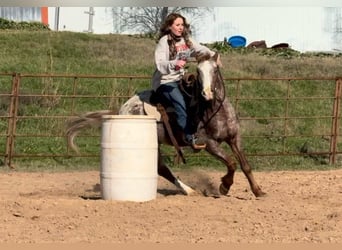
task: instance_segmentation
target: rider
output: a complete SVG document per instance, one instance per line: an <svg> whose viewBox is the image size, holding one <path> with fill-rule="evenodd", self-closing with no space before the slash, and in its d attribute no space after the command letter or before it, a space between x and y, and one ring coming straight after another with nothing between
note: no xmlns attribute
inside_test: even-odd
<svg viewBox="0 0 342 250"><path fill-rule="evenodd" d="M202 149L206 147L205 143L199 141L197 137L191 132L191 123L188 118L185 101L178 85L185 72L185 67L188 57L195 53L209 53L212 57L215 53L215 52L204 46L198 43L190 37L190 26L187 22L185 17L177 13L171 13L166 18L160 29L158 40L158 43L155 50L155 59L156 69L153 75L152 82L153 89L164 96L173 104L177 117L177 123L182 128L185 135L185 142L190 145L195 149Z"/></svg>

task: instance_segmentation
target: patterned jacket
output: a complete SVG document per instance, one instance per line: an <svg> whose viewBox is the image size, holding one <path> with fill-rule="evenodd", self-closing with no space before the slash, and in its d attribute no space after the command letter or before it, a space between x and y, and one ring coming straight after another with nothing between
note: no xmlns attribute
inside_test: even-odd
<svg viewBox="0 0 342 250"><path fill-rule="evenodd" d="M159 41L156 47L155 52L155 61L156 69L153 75L152 80L152 88L155 90L162 84L179 81L185 73L185 69L176 69L176 62L182 58L185 59L188 57L193 56L196 52L203 53L210 53L212 57L216 53L212 51L205 46L198 43L190 37L190 41L193 43L193 48L188 48L183 38L178 42L177 41L176 46L177 54L176 59L170 61L169 50L169 46L167 40L167 35L164 35Z"/></svg>

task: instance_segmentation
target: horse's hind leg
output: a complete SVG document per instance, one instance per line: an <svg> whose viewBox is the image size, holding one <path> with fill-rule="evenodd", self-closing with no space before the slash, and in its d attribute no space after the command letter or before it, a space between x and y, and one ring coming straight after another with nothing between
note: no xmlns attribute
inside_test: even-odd
<svg viewBox="0 0 342 250"><path fill-rule="evenodd" d="M179 188L183 193L187 195L194 194L196 191L182 182L177 178L175 177L171 171L164 162L160 153L158 153L158 174L163 177L170 182Z"/></svg>
<svg viewBox="0 0 342 250"><path fill-rule="evenodd" d="M249 164L245 155L240 147L239 141L237 136L232 140L227 143L230 145L233 152L240 164L241 168L243 172L247 178L250 185L252 191L256 197L258 197L266 195L261 189L255 180L253 174L252 175L252 170Z"/></svg>
<svg viewBox="0 0 342 250"><path fill-rule="evenodd" d="M237 167L235 162L221 147L220 149L220 145L217 141L213 140L208 140L206 149L209 153L217 158L227 166L227 174L221 178L221 183L219 189L220 193L223 195L227 195L232 184L233 184L234 180L234 175Z"/></svg>

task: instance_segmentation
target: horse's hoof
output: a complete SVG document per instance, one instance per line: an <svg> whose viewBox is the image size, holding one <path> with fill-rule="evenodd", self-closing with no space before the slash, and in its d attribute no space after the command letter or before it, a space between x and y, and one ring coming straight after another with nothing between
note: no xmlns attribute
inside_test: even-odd
<svg viewBox="0 0 342 250"><path fill-rule="evenodd" d="M198 192L194 190L186 194L188 196L200 196L200 192L199 194Z"/></svg>
<svg viewBox="0 0 342 250"><path fill-rule="evenodd" d="M227 195L229 191L229 188L226 188L223 184L222 182L219 187L219 191L221 195Z"/></svg>
<svg viewBox="0 0 342 250"><path fill-rule="evenodd" d="M202 191L202 195L206 197L216 198L220 198L220 194L219 193L210 191L210 190L205 189Z"/></svg>
<svg viewBox="0 0 342 250"><path fill-rule="evenodd" d="M180 188L182 192L186 195L195 195L197 192L193 189L190 187L186 185L178 179L176 179L175 184L176 186Z"/></svg>
<svg viewBox="0 0 342 250"><path fill-rule="evenodd" d="M264 197L268 196L267 195L266 193L260 190L260 191L255 193L255 196L259 198Z"/></svg>

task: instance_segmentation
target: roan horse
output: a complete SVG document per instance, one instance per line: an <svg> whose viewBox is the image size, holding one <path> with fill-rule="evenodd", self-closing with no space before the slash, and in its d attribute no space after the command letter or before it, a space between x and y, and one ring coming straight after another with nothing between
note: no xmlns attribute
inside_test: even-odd
<svg viewBox="0 0 342 250"><path fill-rule="evenodd" d="M225 164L227 168L227 174L222 177L219 190L222 195L227 195L232 184L237 166L232 156L229 155L219 146L224 142L228 144L239 163L243 172L248 180L250 186L253 193L256 197L264 196L265 194L261 189L254 178L250 165L241 147L241 140L238 120L234 109L226 96L224 83L218 66L216 62L218 54L212 58L208 55L198 58L197 71L197 83L201 89L200 94L201 98L200 103L201 110L197 130L199 136L206 139L206 148L205 150ZM115 113L112 111L104 110L89 113L69 121L67 125L67 134L69 146L77 152L77 148L73 140L80 130L89 126L100 125L102 115L111 114ZM137 94L129 99L119 110L119 114L142 115L146 115L144 108L144 102L148 100L153 90L148 90ZM184 194L188 195L197 192L174 176L174 175L162 159L160 150L158 147L158 174L177 186ZM159 146L162 143L172 145L168 134L163 123L158 123L157 128ZM187 146L182 139L182 131L173 125L174 137L178 140L179 147Z"/></svg>

